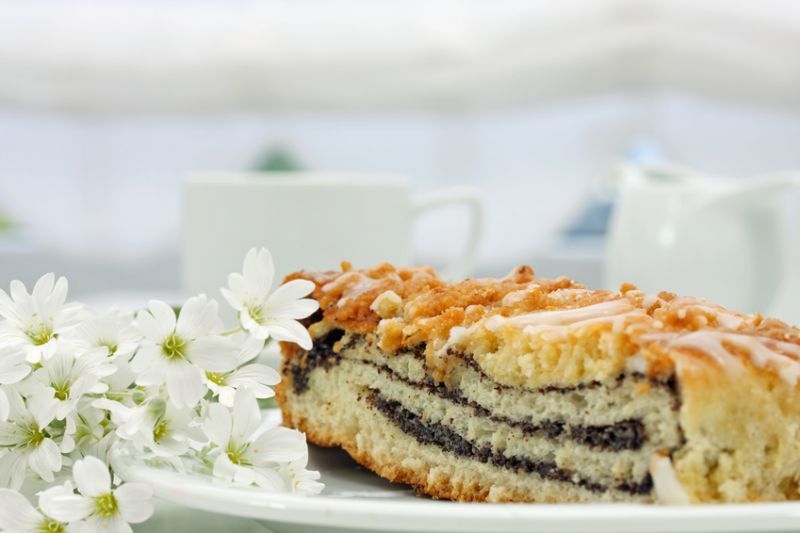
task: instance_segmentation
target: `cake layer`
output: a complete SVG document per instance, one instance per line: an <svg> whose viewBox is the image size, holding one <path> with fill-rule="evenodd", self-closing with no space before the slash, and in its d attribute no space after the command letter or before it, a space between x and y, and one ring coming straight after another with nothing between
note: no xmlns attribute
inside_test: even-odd
<svg viewBox="0 0 800 533"><path fill-rule="evenodd" d="M464 437L450 426L443 423L426 420L421 416L405 408L400 402L388 399L377 389L370 389L367 399L368 404L377 410L393 424L400 428L403 432L415 438L419 443L433 445L447 452L479 462L489 464L521 474L533 474L543 479L572 484L596 493L605 493L611 491L618 491L636 495L648 495L652 490L652 480L649 474L645 474L639 481L608 481L594 480L580 474L576 471L560 467L553 459L535 458L524 455L524 446L510 446L504 451L496 451L490 443L480 444L479 439L471 440Z"/></svg>
<svg viewBox="0 0 800 533"><path fill-rule="evenodd" d="M490 413L494 418L519 427L530 433L545 433L552 437L563 436L588 443L625 448L636 448L642 439L646 424L656 440L673 443L679 440L675 427L664 426L660 421L671 418L680 406L674 382L653 380L632 370L628 375L636 379L623 380L623 374L605 382L594 382L568 387L548 387L533 389L503 385L489 378L474 361L464 356L455 357L447 383L434 381L426 371L425 360L420 351L401 351L388 356L363 336L351 335L344 337L341 331L335 330L318 340L312 350L293 360L289 366L294 390L299 393L307 388L307 375L317 367L328 369L348 359L368 362L379 370L432 393L472 407L478 412ZM338 352L333 352L333 345L338 342Z"/></svg>
<svg viewBox="0 0 800 533"><path fill-rule="evenodd" d="M630 374L605 384L599 383L578 387L531 390L503 386L493 382L464 358L458 358L462 370L451 374L460 378L448 384L438 383L424 373L424 362L418 352L399 353L387 360L363 336L343 337L340 332L334 331L317 341L313 349L284 366L284 371L292 380L291 397L302 399L308 394L323 390L351 389L359 400L356 405L341 404L340 408L349 410L366 409L376 410L383 418L422 445L433 446L464 459L511 471L516 474L576 485L596 494L614 492L617 500L652 496L653 484L648 471L653 454L674 449L680 444L674 388L670 384L654 383L642 375ZM576 406L583 406L583 416L575 417ZM610 415L606 406L622 406ZM569 421L557 417L559 413L569 414ZM356 436L364 429L354 428Z"/></svg>
<svg viewBox="0 0 800 533"><path fill-rule="evenodd" d="M609 484L588 477L550 461L493 451L489 444L482 445L462 436L452 425L431 421L415 414L397 401L386 398L381 390L353 384L353 373L344 364L326 371L319 369L309 374L310 387L303 393L296 394L290 389L281 389L281 405L292 404L292 411L284 410L284 421L305 432L310 442L320 445L341 447L360 463L391 481L410 484L420 492L434 497L468 501L534 501L545 502L568 501L623 501L644 502L653 500L652 482L648 476L637 482L620 479Z"/></svg>

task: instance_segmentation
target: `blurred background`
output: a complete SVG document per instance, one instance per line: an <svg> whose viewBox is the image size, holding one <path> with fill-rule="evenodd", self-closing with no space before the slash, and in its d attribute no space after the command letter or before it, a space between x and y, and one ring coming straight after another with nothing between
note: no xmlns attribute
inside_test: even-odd
<svg viewBox="0 0 800 533"><path fill-rule="evenodd" d="M474 275L501 275L519 263L531 263L541 275L569 274L597 288L606 284L603 268L609 222L617 197L617 175L623 165L676 163L741 184L800 166L800 4L790 0L763 0L758 2L666 0L464 1L372 1L204 0L165 3L147 0L22 2L0 0L0 282L19 277L28 283L47 270L69 276L73 296L86 300L116 301L129 294L176 295L180 290L182 179L192 171L298 170L405 174L418 194L454 184L478 187L486 210L486 226ZM416 262L443 265L460 247L454 240L467 216L456 208L422 219L415 225Z"/></svg>

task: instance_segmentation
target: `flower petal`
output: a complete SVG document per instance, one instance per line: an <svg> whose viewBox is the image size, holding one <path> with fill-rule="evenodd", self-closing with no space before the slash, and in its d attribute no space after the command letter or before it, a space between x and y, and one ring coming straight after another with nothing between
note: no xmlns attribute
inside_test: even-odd
<svg viewBox="0 0 800 533"><path fill-rule="evenodd" d="M263 325L269 332L270 336L276 340L283 341L293 342L297 344L302 348L309 351L313 345L311 338L306 328L297 321L289 319L274 319Z"/></svg>
<svg viewBox="0 0 800 533"><path fill-rule="evenodd" d="M107 519L96 517L92 517L86 520L84 528L77 533L132 533L132 529L128 523L119 515L116 515Z"/></svg>
<svg viewBox="0 0 800 533"><path fill-rule="evenodd" d="M220 372L226 372L232 370L237 364L236 356L238 352L238 348L234 342L230 338L219 336L205 336L189 342L186 348L185 356L189 361L205 370Z"/></svg>
<svg viewBox="0 0 800 533"><path fill-rule="evenodd" d="M24 496L16 491L4 488L0 488L0 530L5 531L13 530L16 531L35 531L41 524L43 517Z"/></svg>
<svg viewBox="0 0 800 533"><path fill-rule="evenodd" d="M246 292L248 296L253 297L259 300L266 299L274 279L274 266L271 254L265 247L258 250L254 248L247 252L244 262L242 275L244 279Z"/></svg>
<svg viewBox="0 0 800 533"><path fill-rule="evenodd" d="M278 287L274 292L267 300L267 305L271 307L284 305L306 297L313 292L316 286L313 281L302 279L296 279L287 282Z"/></svg>
<svg viewBox="0 0 800 533"><path fill-rule="evenodd" d="M86 518L93 512L93 502L88 498L74 493L71 485L59 485L50 488L39 494L39 506L46 515L56 520L64 522L72 522Z"/></svg>
<svg viewBox="0 0 800 533"><path fill-rule="evenodd" d="M54 480L53 473L61 470L62 464L62 457L60 448L51 438L45 438L37 447L30 452L28 461L30 469L46 481L51 482Z"/></svg>
<svg viewBox="0 0 800 533"><path fill-rule="evenodd" d="M0 446L15 446L23 442L27 438L26 430L18 424L10 422L2 422L0 425ZM3 392L4 397L8 400L8 396Z"/></svg>
<svg viewBox="0 0 800 533"><path fill-rule="evenodd" d="M1 387L0 390L0 421L4 422L7 420L10 414L10 405L8 397L5 392Z"/></svg>
<svg viewBox="0 0 800 533"><path fill-rule="evenodd" d="M155 300L151 300L148 304L148 312L140 312L137 316L139 327L144 335L149 340L155 342L160 342L174 331L177 321L175 313L171 307L163 301Z"/></svg>
<svg viewBox="0 0 800 533"><path fill-rule="evenodd" d="M51 310L56 310L60 308L65 304L68 292L68 281L64 276L58 278L54 286L48 295L47 303Z"/></svg>
<svg viewBox="0 0 800 533"><path fill-rule="evenodd" d="M16 451L7 452L5 455L0 456L0 484L15 490L20 489L27 475L28 457L24 452Z"/></svg>
<svg viewBox="0 0 800 533"><path fill-rule="evenodd" d="M94 497L110 492L111 488L111 478L107 465L95 457L88 456L83 459L76 462L73 467L73 475L77 488L83 496Z"/></svg>
<svg viewBox="0 0 800 533"><path fill-rule="evenodd" d="M255 476L254 482L260 487L267 490L276 491L281 491L286 489L291 484L273 468L254 468Z"/></svg>
<svg viewBox="0 0 800 533"><path fill-rule="evenodd" d="M268 398L274 396L274 391L269 387L280 382L280 375L272 368L266 365L260 364L251 364L242 367L234 372L226 381L229 385L237 388L243 386L249 387L257 398Z"/></svg>
<svg viewBox="0 0 800 533"><path fill-rule="evenodd" d="M28 305L31 299L27 292L25 284L18 280L12 280L10 283L10 295L12 299L17 306L23 307L26 314L29 314L35 310L31 308Z"/></svg>
<svg viewBox="0 0 800 533"><path fill-rule="evenodd" d="M241 365L257 357L264 349L265 344L264 340L248 334L239 344L239 353L236 358L237 364Z"/></svg>
<svg viewBox="0 0 800 533"><path fill-rule="evenodd" d="M218 399L219 403L227 407L231 407L234 405L235 391L237 390L232 387L228 386L217 387L217 391Z"/></svg>
<svg viewBox="0 0 800 533"><path fill-rule="evenodd" d="M248 450L255 464L261 465L266 462L285 462L297 460L307 452L307 448L305 438L302 433L295 430L282 427L276 427L268 430L251 444Z"/></svg>
<svg viewBox="0 0 800 533"><path fill-rule="evenodd" d="M220 323L220 319L218 313L218 303L214 300L210 300L204 295L200 295L188 299L183 306L177 320L176 333L181 337L187 339L194 339L212 333Z"/></svg>
<svg viewBox="0 0 800 533"><path fill-rule="evenodd" d="M201 370L195 366L184 362L182 363L174 363L167 366L165 378L170 401L177 407L194 407L205 394L207 389L204 382L204 376Z"/></svg>
<svg viewBox="0 0 800 533"><path fill-rule="evenodd" d="M213 403L209 406L207 418L203 421L202 427L204 432L213 443L222 448L227 447L230 439L232 427L232 418L229 410L220 404Z"/></svg>
<svg viewBox="0 0 800 533"><path fill-rule="evenodd" d="M248 441L253 434L261 426L261 413L257 402L253 392L246 388L237 390L234 400L234 405L232 413L233 420L231 434L231 439L235 442L240 444Z"/></svg>
<svg viewBox="0 0 800 533"><path fill-rule="evenodd" d="M161 359L161 347L157 346L142 346L131 361L131 368L135 373L140 374L154 368L158 367ZM155 382L151 385L156 385L164 382L163 375L160 379L155 377ZM138 375L136 381L141 385L146 385L149 383L141 383L139 379L142 375Z"/></svg>
<svg viewBox="0 0 800 533"><path fill-rule="evenodd" d="M143 483L132 482L123 484L113 492L117 501L122 518L127 522L132 523L140 523L145 521L151 517L154 511L152 501L153 491L151 487Z"/></svg>
<svg viewBox="0 0 800 533"><path fill-rule="evenodd" d="M48 297L49 297L53 289L55 282L55 274L51 272L40 277L35 284L31 294L34 300L39 300L43 301Z"/></svg>
<svg viewBox="0 0 800 533"><path fill-rule="evenodd" d="M280 318L303 319L313 314L319 307L318 301L311 299L300 299L274 307L268 304L264 311L269 317Z"/></svg>
<svg viewBox="0 0 800 533"><path fill-rule="evenodd" d="M238 466L231 462L226 453L221 453L214 462L213 471L214 476L222 479L230 483L235 482L248 485L251 484L254 477L252 471Z"/></svg>
<svg viewBox="0 0 800 533"><path fill-rule="evenodd" d="M59 402L51 396L52 392L43 392L35 394L28 399L27 403L29 411L33 414L36 422L41 429L49 425L55 417Z"/></svg>
<svg viewBox="0 0 800 533"><path fill-rule="evenodd" d="M25 362L25 352L19 347L5 347L0 350L0 384L7 385L17 383L26 377L31 371L31 367Z"/></svg>
<svg viewBox="0 0 800 533"><path fill-rule="evenodd" d="M228 278L228 288L221 288L220 291L225 299L233 309L238 311L242 309L244 304L245 289L244 288L244 281L240 273L231 273Z"/></svg>

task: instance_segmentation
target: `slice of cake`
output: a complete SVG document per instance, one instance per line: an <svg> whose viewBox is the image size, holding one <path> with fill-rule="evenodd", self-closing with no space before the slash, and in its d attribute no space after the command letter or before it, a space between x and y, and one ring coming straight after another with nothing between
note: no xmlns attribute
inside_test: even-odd
<svg viewBox="0 0 800 533"><path fill-rule="evenodd" d="M283 379L277 393L285 424L305 432L312 444L342 447L358 462L391 481L408 484L429 496L464 501L516 501L561 502L614 501L678 503L783 500L800 498L800 394L796 391L800 369L800 331L777 320L732 312L701 299L678 297L670 293L646 294L627 284L619 292L590 290L566 278L544 279L522 266L503 279L471 279L448 284L427 268L395 268L387 264L365 270L353 270L345 263L342 272L297 273L288 277L313 280L321 310L306 322L315 346L309 351L284 344Z"/></svg>

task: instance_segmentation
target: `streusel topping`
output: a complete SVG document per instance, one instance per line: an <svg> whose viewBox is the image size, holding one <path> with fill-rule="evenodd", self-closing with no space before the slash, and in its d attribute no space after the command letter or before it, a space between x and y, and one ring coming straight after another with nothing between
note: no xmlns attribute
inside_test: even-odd
<svg viewBox="0 0 800 533"><path fill-rule="evenodd" d="M317 284L313 297L319 301L322 315L310 331L326 332L333 328L375 336L381 348L389 352L425 344L428 364L448 366L442 362L450 351L469 352L483 366L493 368L514 363L530 385L536 383L539 376L568 364L574 381L581 381L601 369L604 376L622 370L626 358L642 357L650 374L669 374L678 366L689 369L711 363L733 373L747 367L769 371L794 386L800 376L800 330L776 319L731 311L700 298L679 297L671 293L646 294L630 284L623 284L619 291L592 290L566 277L551 279L537 277L531 267L519 266L503 278L468 279L450 283L440 279L430 267L398 268L386 263L367 269L353 269L345 262L340 272L294 273L286 279L304 278ZM587 355L587 362L538 359L523 364L498 357L502 346L515 346L517 350L538 350L543 344L568 343L588 335L601 336L605 351ZM613 354L614 364L602 360Z"/></svg>

